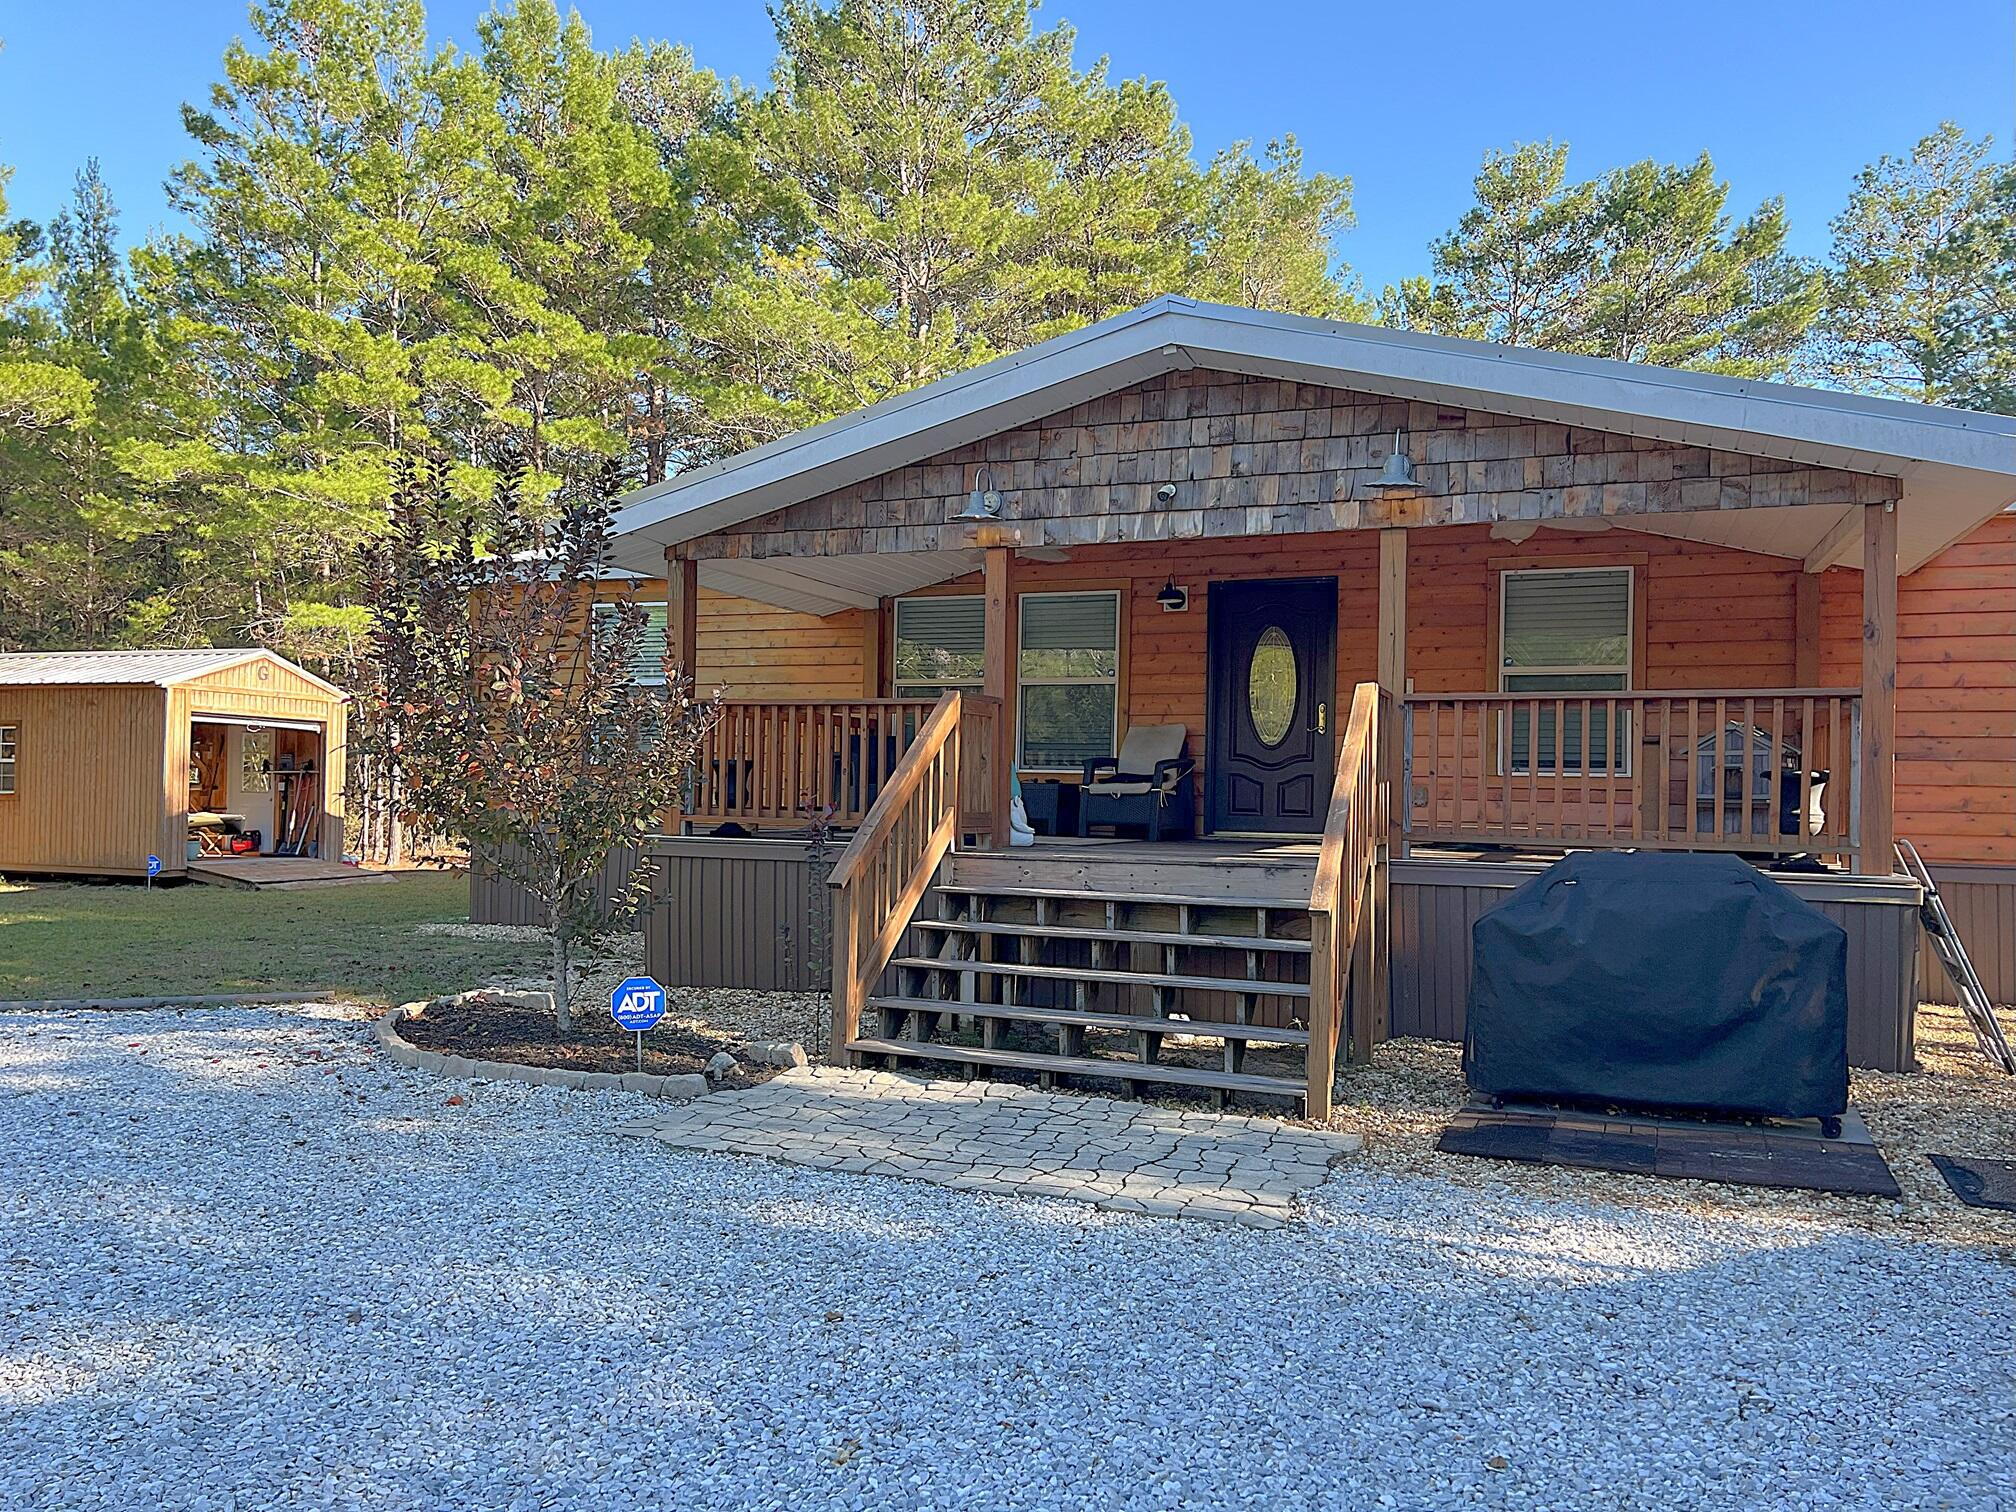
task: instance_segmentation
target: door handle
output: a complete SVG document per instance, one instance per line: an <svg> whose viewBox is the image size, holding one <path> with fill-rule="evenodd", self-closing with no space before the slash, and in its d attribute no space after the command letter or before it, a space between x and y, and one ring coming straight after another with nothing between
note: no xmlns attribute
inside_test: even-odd
<svg viewBox="0 0 2016 1512"><path fill-rule="evenodd" d="M1320 734L1327 734L1327 702L1319 700L1316 706L1314 732Z"/></svg>

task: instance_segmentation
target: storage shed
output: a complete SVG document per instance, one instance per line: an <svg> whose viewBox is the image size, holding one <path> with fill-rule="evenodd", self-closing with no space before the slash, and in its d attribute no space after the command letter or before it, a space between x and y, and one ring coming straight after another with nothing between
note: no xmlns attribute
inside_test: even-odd
<svg viewBox="0 0 2016 1512"><path fill-rule="evenodd" d="M215 649L0 653L0 871L144 876L149 854L160 856L163 875L180 876L197 856L284 855L341 859L347 697L341 689L267 650Z"/></svg>

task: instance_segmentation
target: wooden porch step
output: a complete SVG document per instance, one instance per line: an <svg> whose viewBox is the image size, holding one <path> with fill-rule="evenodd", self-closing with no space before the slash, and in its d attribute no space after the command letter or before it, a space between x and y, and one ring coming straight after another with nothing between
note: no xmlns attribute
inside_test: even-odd
<svg viewBox="0 0 2016 1512"><path fill-rule="evenodd" d="M1202 1019L1187 1019L1066 1009L1047 1009L985 1003L951 1002L938 999L884 996L869 999L870 1007L888 1010L960 1015L974 1018L1052 1024L1076 1028L1105 1029L1291 1045L1307 1045L1309 1038L1307 1030Z"/></svg>
<svg viewBox="0 0 2016 1512"><path fill-rule="evenodd" d="M965 897L1004 897L1009 898L1086 901L1124 905L1177 906L1240 910L1269 909L1291 914L1307 912L1307 899L1244 896L1219 897L1191 894L1130 893L1120 894L1096 887L1051 887L1001 886L981 883L963 884L956 881L934 885L935 892Z"/></svg>
<svg viewBox="0 0 2016 1512"><path fill-rule="evenodd" d="M1309 998L1312 989L1308 983L1276 982L1247 978L1200 976L1085 967L1073 965L1041 965L912 956L897 958L889 963L892 967L1078 982L1083 981L1239 993L1278 998ZM944 1006L953 1011L970 1011L970 1005L949 1003Z"/></svg>
<svg viewBox="0 0 2016 1512"><path fill-rule="evenodd" d="M1229 935L1134 929L1123 926L1109 928L1078 925L1067 926L1040 924L1029 921L984 921L931 919L920 916L913 920L915 927L964 934L1016 936L1085 941L1104 940L1210 948L1266 950L1304 954L1311 951L1311 941L1260 936Z"/></svg>
<svg viewBox="0 0 2016 1512"><path fill-rule="evenodd" d="M1149 1062L1121 1061L969 1047L899 1039L858 1039L847 1042L849 1053L890 1055L901 1058L1125 1081L1194 1086L1225 1092L1253 1093L1301 1099L1307 1091L1303 1080ZM939 1005L949 1010L960 1005Z"/></svg>

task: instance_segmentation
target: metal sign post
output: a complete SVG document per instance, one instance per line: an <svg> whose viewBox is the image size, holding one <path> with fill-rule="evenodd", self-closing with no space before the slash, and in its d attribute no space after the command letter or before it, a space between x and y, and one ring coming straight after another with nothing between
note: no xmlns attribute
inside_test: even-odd
<svg viewBox="0 0 2016 1512"><path fill-rule="evenodd" d="M666 988L647 976L627 979L616 987L611 993L611 1014L619 1027L636 1032L637 1069L642 1072L643 1032L652 1027L666 1014L668 1003Z"/></svg>

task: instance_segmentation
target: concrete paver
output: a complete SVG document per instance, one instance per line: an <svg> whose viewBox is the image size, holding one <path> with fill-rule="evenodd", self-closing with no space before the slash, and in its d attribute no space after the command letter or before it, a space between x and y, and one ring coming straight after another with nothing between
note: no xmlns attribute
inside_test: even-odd
<svg viewBox="0 0 2016 1512"><path fill-rule="evenodd" d="M1357 1135L1295 1127L1259 1117L1202 1113L990 1082L927 1081L888 1072L803 1066L743 1092L718 1093L667 1108L619 1129L683 1149L757 1156L828 1170L901 1176L965 1190L1065 1198L1119 1211L1273 1228L1297 1217L1296 1199L1322 1182L1334 1161L1363 1147Z"/></svg>

